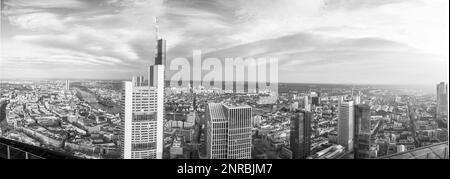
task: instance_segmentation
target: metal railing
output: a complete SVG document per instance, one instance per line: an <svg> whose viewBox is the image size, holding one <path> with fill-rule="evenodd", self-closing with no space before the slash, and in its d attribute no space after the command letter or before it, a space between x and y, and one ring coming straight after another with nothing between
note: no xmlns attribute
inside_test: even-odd
<svg viewBox="0 0 450 179"><path fill-rule="evenodd" d="M44 158L30 153L14 147L9 145L3 144L0 143L0 158L7 159L44 159Z"/></svg>
<svg viewBox="0 0 450 179"><path fill-rule="evenodd" d="M44 148L28 144L21 142L0 137L0 159L79 159L78 157L74 156L71 154L54 151Z"/></svg>

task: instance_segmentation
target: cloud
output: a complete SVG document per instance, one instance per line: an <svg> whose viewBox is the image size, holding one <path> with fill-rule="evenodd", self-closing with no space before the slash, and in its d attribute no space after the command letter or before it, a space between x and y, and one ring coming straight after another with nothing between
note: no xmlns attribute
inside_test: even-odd
<svg viewBox="0 0 450 179"><path fill-rule="evenodd" d="M9 19L12 25L15 25L20 27L21 28L33 31L50 32L56 31L60 32L66 30L66 29L65 25L64 25L56 14L48 13L43 13L37 12L39 13L32 13L15 16L10 16Z"/></svg>
<svg viewBox="0 0 450 179"><path fill-rule="evenodd" d="M326 9L332 10L345 9L351 10L358 9L365 9L387 5L398 3L402 3L406 1L413 2L418 2L415 0L379 0L375 1L369 0L325 0L324 4Z"/></svg>
<svg viewBox="0 0 450 179"><path fill-rule="evenodd" d="M68 60L78 60L88 62L102 63L105 65L129 65L136 64L144 56L148 60L148 54L152 54L151 50L133 49L138 44L144 44L153 45L154 37L151 30L151 25L142 20L145 15L151 15L151 13L146 13L143 8L143 0L141 3L129 1L124 2L120 1L99 2L99 4L90 4L80 1L64 1L48 6L43 2L36 2L28 3L23 1L13 2L8 1L5 13L10 25L8 30L12 31L16 30L26 32L21 34L19 33L1 39L9 44L33 44L29 48L40 49L38 50L47 49L46 55L61 58L61 61ZM2 53L2 59L17 59L22 56L19 51L12 49L17 47L8 45L3 48L17 52L16 54L8 53L8 56ZM102 6L106 5L117 6L121 7L117 9L112 8L108 11L87 6ZM58 9L46 9L44 13L44 8L67 8L71 10L62 11ZM86 55L80 56L73 53L66 53L66 51L75 52ZM150 1L147 6L154 6L156 1ZM43 58L28 58L34 62ZM20 8L30 8L30 11L24 11ZM128 6L132 7L139 6L132 10L127 8ZM25 61L16 61L19 63L25 63ZM141 26L142 22L148 25ZM155 9L158 7L151 7L150 9ZM147 49L153 49L151 46ZM77 9L83 7L83 9Z"/></svg>
<svg viewBox="0 0 450 179"><path fill-rule="evenodd" d="M422 67L423 71L417 71L421 78L430 77L419 81L441 80L441 70L434 72L428 69L447 63L448 55L448 1L444 0L300 0L231 0L227 1L217 0L100 0L96 1L86 0L31 1L19 0L4 0L2 4L2 51L0 63L7 64L12 75L12 69L23 64L29 69L29 76L37 75L33 67L53 69L68 69L73 63L93 70L83 73L96 76L126 78L136 73L143 73L146 65L153 63L155 40L153 17L159 16L160 35L167 40L168 50L168 60L178 57L190 57L194 49L202 50L205 55L221 57L226 56L278 56L283 62L281 75L285 79L303 81L331 81L325 74L329 72L340 79L359 81L364 78L379 82L373 74L377 74L377 70L385 74L394 74L395 68L405 76L414 74L411 68ZM338 73L339 66L344 66L349 72ZM358 69L361 77L353 78ZM382 78L388 82L395 78ZM294 71L303 67L302 72ZM302 74L305 78L295 78ZM404 59L412 59L409 63Z"/></svg>
<svg viewBox="0 0 450 179"><path fill-rule="evenodd" d="M319 82L334 83L360 83L364 84L368 83L387 84L430 84L445 78L448 71L446 57L421 52L414 48L402 43L379 38L348 38L328 36L311 33L301 33L239 45L229 48L202 54L202 60L211 57L220 59L241 57L245 58L249 57L256 58L278 58L279 62L279 74L281 82L298 82L315 83ZM169 75L175 72L169 71Z"/></svg>
<svg viewBox="0 0 450 179"><path fill-rule="evenodd" d="M35 0L31 1L27 0L10 0L8 1L4 1L3 5L7 8L42 8L46 9L51 8L81 8L85 6L83 2L75 0L59 0L55 1L43 0Z"/></svg>

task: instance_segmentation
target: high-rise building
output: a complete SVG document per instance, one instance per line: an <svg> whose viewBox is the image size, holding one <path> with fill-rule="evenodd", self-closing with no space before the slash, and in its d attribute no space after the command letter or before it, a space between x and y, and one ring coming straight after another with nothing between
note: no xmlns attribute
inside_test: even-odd
<svg viewBox="0 0 450 179"><path fill-rule="evenodd" d="M164 83L164 65L155 65L149 67L149 79L145 81L143 76L133 77L133 80L124 82L124 87L122 97L122 129L121 142L122 158L127 159L161 159L163 150L163 113Z"/></svg>
<svg viewBox="0 0 450 179"><path fill-rule="evenodd" d="M4 121L5 119L6 121L6 107L8 103L8 100L4 99L0 99L0 122Z"/></svg>
<svg viewBox="0 0 450 179"><path fill-rule="evenodd" d="M207 135L206 139L207 149L207 158L212 159L227 159L228 129L228 120L224 113L222 105L217 103L210 103L207 107Z"/></svg>
<svg viewBox="0 0 450 179"><path fill-rule="evenodd" d="M164 39L159 39L157 42L157 52L155 56L155 65L166 65L166 40Z"/></svg>
<svg viewBox="0 0 450 179"><path fill-rule="evenodd" d="M251 150L252 146L251 142L252 128L251 118L252 116L252 108L247 105L237 105L227 104L209 103L207 107L207 146L207 157L210 159L251 159Z"/></svg>
<svg viewBox="0 0 450 179"><path fill-rule="evenodd" d="M155 34L156 42L155 59L155 65L166 65L166 40L162 38L159 37L159 28L158 24L159 22L159 18L157 17L155 17Z"/></svg>
<svg viewBox="0 0 450 179"><path fill-rule="evenodd" d="M4 99L0 99L0 137L1 135L5 129L7 125L6 116L7 118L7 112L6 108L9 102L8 100Z"/></svg>
<svg viewBox="0 0 450 179"><path fill-rule="evenodd" d="M320 104L319 99L319 97L315 96L316 97L311 97L311 104L318 106Z"/></svg>
<svg viewBox="0 0 450 179"><path fill-rule="evenodd" d="M448 84L444 83L446 82L442 82L437 85L437 115L441 116L443 115L447 116L448 114Z"/></svg>
<svg viewBox="0 0 450 179"><path fill-rule="evenodd" d="M371 133L370 114L370 108L368 105L364 104L358 104L360 105L355 105L354 110L354 140L355 142L354 146L355 158L370 158Z"/></svg>
<svg viewBox="0 0 450 179"><path fill-rule="evenodd" d="M65 88L66 90L70 90L70 80L66 80Z"/></svg>
<svg viewBox="0 0 450 179"><path fill-rule="evenodd" d="M309 101L309 96L304 96L304 102L303 100L304 104L304 109L307 111L311 111L311 105Z"/></svg>
<svg viewBox="0 0 450 179"><path fill-rule="evenodd" d="M311 112L305 111L301 111L296 113L291 117L290 126L290 144L293 155L293 159L304 159L310 155L311 141L311 124L312 116Z"/></svg>
<svg viewBox="0 0 450 179"><path fill-rule="evenodd" d="M361 103L361 96L359 95L357 95L353 97L354 99L354 105L362 104Z"/></svg>
<svg viewBox="0 0 450 179"><path fill-rule="evenodd" d="M122 97L122 110L121 115L122 131L120 139L121 155L123 159L162 159L163 149L163 135L164 101L164 81L165 69L164 62L166 54L165 47L165 40L160 38L156 34L157 45L155 57L155 64L148 67L148 78L146 79L142 76L137 76L133 77L132 81L128 81L124 82ZM158 30L156 25L156 33L158 35Z"/></svg>
<svg viewBox="0 0 450 179"><path fill-rule="evenodd" d="M296 101L297 102L293 102L290 106L290 111L296 111L298 109L299 105L300 104Z"/></svg>
<svg viewBox="0 0 450 179"><path fill-rule="evenodd" d="M351 151L353 150L354 134L354 108L353 101L344 101L344 97L341 97L339 101L338 125L338 144L344 147L346 150Z"/></svg>
<svg viewBox="0 0 450 179"><path fill-rule="evenodd" d="M361 132L369 132L369 134L371 130L370 117L370 106L366 104L358 104L360 105L355 105L354 109L355 119L354 130L355 128L355 135L359 134Z"/></svg>

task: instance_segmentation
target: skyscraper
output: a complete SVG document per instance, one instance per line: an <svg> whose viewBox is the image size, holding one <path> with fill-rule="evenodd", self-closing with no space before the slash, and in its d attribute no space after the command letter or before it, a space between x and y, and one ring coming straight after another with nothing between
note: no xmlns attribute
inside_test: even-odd
<svg viewBox="0 0 450 179"><path fill-rule="evenodd" d="M252 125L251 121L252 113L252 107L245 105L237 105L227 104L209 103L207 109L207 157L210 159L251 159L251 153L252 143L251 145Z"/></svg>
<svg viewBox="0 0 450 179"><path fill-rule="evenodd" d="M320 98L318 93L316 92L311 92L310 96L311 94L311 104L314 105L318 106L320 104L319 99Z"/></svg>
<svg viewBox="0 0 450 179"><path fill-rule="evenodd" d="M7 125L6 118L7 113L6 108L9 102L8 100L4 99L0 99L0 135L2 134L5 129L6 125Z"/></svg>
<svg viewBox="0 0 450 179"><path fill-rule="evenodd" d="M155 37L157 41L156 42L155 59L155 65L166 65L166 40L162 38L159 37L159 27L158 22L159 24L159 18L157 17L155 17Z"/></svg>
<svg viewBox="0 0 450 179"><path fill-rule="evenodd" d="M439 116L443 116L441 115L447 116L448 114L448 84L444 83L446 82L442 82L438 84L437 85L437 115Z"/></svg>
<svg viewBox="0 0 450 179"><path fill-rule="evenodd" d="M311 104L314 105L318 106L320 104L319 99L319 97L315 96L316 97L311 97Z"/></svg>
<svg viewBox="0 0 450 179"><path fill-rule="evenodd" d="M301 111L296 113L291 117L290 130L290 144L292 151L293 155L293 159L304 159L308 156L310 155L311 141L311 122L312 116L311 112L305 111Z"/></svg>
<svg viewBox="0 0 450 179"><path fill-rule="evenodd" d="M157 49L155 57L155 65L166 65L166 40L164 39L159 39L157 42Z"/></svg>
<svg viewBox="0 0 450 179"><path fill-rule="evenodd" d="M160 38L156 35L157 43L155 58L155 64L148 67L148 76L147 80L142 76L137 76L133 77L132 81L125 81L122 96L122 108L121 117L122 121L121 148L121 156L125 159L162 159L163 147L163 138L164 96L164 83L165 67L163 61L165 58L165 40ZM156 27L156 34L158 33L158 29Z"/></svg>
<svg viewBox="0 0 450 179"><path fill-rule="evenodd" d="M371 135L370 112L370 108L368 105L364 104L358 104L360 105L355 105L354 112L354 137L355 145L354 143L355 154L355 158L362 158L360 159L366 158L370 158L370 143Z"/></svg>
<svg viewBox="0 0 450 179"><path fill-rule="evenodd" d="M362 104L361 103L361 96L359 95L355 95L357 96L353 96L354 101L354 105Z"/></svg>
<svg viewBox="0 0 450 179"><path fill-rule="evenodd" d="M70 90L70 80L66 80L65 88L66 90Z"/></svg>
<svg viewBox="0 0 450 179"><path fill-rule="evenodd" d="M8 100L4 99L0 99L0 122L4 121L5 119L6 121L6 109L8 102Z"/></svg>
<svg viewBox="0 0 450 179"><path fill-rule="evenodd" d="M354 108L353 101L344 101L343 97L341 97L339 101L338 125L338 144L343 146L344 147L349 151L353 151L354 133Z"/></svg>
<svg viewBox="0 0 450 179"><path fill-rule="evenodd" d="M163 113L164 83L164 66L160 65L149 66L149 80L144 80L144 76L133 77L133 80L124 82L124 87L122 97L122 132L121 142L122 158L127 159L161 159L163 150Z"/></svg>
<svg viewBox="0 0 450 179"><path fill-rule="evenodd" d="M354 109L355 115L355 125L354 123L355 129L355 135L359 134L361 132L369 132L371 131L370 116L370 106L366 104L358 104L360 105L355 105Z"/></svg>
<svg viewBox="0 0 450 179"><path fill-rule="evenodd" d="M304 96L304 107L306 111L311 111L311 105L309 101L309 96Z"/></svg>

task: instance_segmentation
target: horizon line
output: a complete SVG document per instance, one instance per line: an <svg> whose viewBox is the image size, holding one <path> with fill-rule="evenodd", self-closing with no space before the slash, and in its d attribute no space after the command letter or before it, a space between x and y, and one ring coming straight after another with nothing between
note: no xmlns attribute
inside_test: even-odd
<svg viewBox="0 0 450 179"><path fill-rule="evenodd" d="M337 83L317 82L278 82L278 84L310 84L315 85L313 84L320 85L373 85L380 86L384 85L393 86L421 86L436 85L442 82L448 83L446 80L434 83L421 83L416 84L404 83L405 84L399 83L400 84L388 83L383 84L377 83ZM97 79L93 78L1 78L0 76L0 80L13 80L24 81L31 80L29 81L48 80L78 80L97 81L131 81L131 79L111 79L101 78ZM224 82L235 82L233 81L221 81ZM171 80L165 80L165 82L166 82ZM184 82L189 82L187 81L181 81ZM240 82L244 82L242 81L237 81Z"/></svg>

